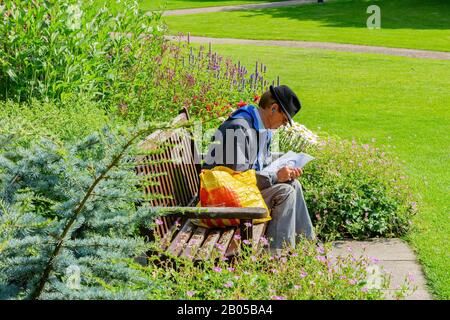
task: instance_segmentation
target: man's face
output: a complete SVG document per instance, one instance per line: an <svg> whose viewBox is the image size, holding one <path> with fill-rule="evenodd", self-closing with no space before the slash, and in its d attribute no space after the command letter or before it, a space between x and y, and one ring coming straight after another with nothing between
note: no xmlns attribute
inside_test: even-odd
<svg viewBox="0 0 450 320"><path fill-rule="evenodd" d="M289 122L287 115L285 114L281 108L277 103L273 103L272 106L272 110L276 111L272 113L271 122L271 128L269 129L277 129L282 126L287 125Z"/></svg>

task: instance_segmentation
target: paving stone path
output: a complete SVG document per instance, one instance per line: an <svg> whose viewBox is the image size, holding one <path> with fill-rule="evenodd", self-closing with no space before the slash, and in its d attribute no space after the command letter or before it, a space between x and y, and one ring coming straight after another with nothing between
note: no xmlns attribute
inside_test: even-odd
<svg viewBox="0 0 450 320"><path fill-rule="evenodd" d="M367 241L336 241L332 243L332 249L331 254L334 258L339 255L344 256L354 253L355 257L364 256L371 258L376 258L378 261L373 266L383 272L391 275L391 279L390 288L384 292L386 299L394 299L393 293L396 288L401 285L406 277L411 277L413 280L412 284L418 287L416 291L406 297L405 300L431 300L432 296L429 292L422 269L416 258L415 254L405 242L399 239L374 239Z"/></svg>
<svg viewBox="0 0 450 320"><path fill-rule="evenodd" d="M343 44L327 42L292 41L278 40L257 40L241 39L219 38L214 38L193 36L189 36L190 42L197 43L226 44L251 45L264 46L277 46L303 48L313 48L337 51L367 53L372 53L388 55L402 56L414 58L424 58L431 59L450 60L450 52L446 52L422 50L395 48L361 45ZM169 36L166 38L173 40L179 39L179 36ZM187 41L188 39L188 35L181 38Z"/></svg>
<svg viewBox="0 0 450 320"><path fill-rule="evenodd" d="M202 8L184 9L165 11L162 16L185 15L190 14L207 13L212 12L235 11L239 10L256 9L279 7L298 5L302 4L311 3L316 3L318 0L289 0L291 1L272 2L257 4L231 5L233 6L221 6Z"/></svg>

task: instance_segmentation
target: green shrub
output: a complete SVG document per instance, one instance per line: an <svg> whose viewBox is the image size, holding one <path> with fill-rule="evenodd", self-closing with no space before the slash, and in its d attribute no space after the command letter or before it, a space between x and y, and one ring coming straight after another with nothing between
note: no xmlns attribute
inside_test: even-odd
<svg viewBox="0 0 450 320"><path fill-rule="evenodd" d="M344 238L364 239L374 237L397 237L403 235L410 229L411 219L415 211L415 204L411 199L411 194L406 184L406 178L400 165L379 149L365 144L361 145L356 143L333 138L329 138L322 141L318 147L309 149L310 153L317 158L308 164L301 179L302 184L305 190L305 197L310 213L318 232L319 236L329 240Z"/></svg>
<svg viewBox="0 0 450 320"><path fill-rule="evenodd" d="M104 106L114 110L126 104L133 103L150 105L149 79L154 72L153 56L157 54L162 40L159 24L160 14L140 14L136 2L128 0L122 1L120 13L108 0L101 9L93 6L93 1L66 0L62 1L34 0L6 1L0 8L0 99L12 99L16 101L29 101L33 98L57 100L65 96L80 95L101 100Z"/></svg>
<svg viewBox="0 0 450 320"><path fill-rule="evenodd" d="M15 133L20 136L21 141L24 143L38 140L42 137L47 137L57 141L65 141L67 142L80 140L92 133L101 129L106 126L112 127L116 127L127 124L122 118L109 115L96 103L88 100L80 99L74 100L66 100L59 102L42 102L35 100L28 103L17 103L10 101L0 101L0 133L9 134Z"/></svg>

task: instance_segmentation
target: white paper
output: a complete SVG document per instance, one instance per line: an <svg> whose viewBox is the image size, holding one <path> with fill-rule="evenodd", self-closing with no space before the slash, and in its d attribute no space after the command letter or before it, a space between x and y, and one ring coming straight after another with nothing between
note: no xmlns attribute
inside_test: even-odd
<svg viewBox="0 0 450 320"><path fill-rule="evenodd" d="M262 170L262 172L278 172L278 170L286 166L294 168L302 168L309 162L315 158L308 154L304 153L296 153L292 151L289 151Z"/></svg>

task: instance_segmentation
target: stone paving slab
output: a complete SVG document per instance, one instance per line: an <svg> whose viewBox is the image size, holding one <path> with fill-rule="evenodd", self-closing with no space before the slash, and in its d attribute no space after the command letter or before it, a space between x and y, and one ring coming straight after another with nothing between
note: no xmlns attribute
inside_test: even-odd
<svg viewBox="0 0 450 320"><path fill-rule="evenodd" d="M221 6L210 7L202 8L182 9L166 11L162 14L164 16L183 15L194 14L215 12L232 11L254 9L261 9L266 8L281 7L297 5L309 3L317 3L317 0L289 0L291 1L271 2L259 4L245 4L241 5Z"/></svg>
<svg viewBox="0 0 450 320"><path fill-rule="evenodd" d="M273 46L300 48L309 48L336 51L362 53L382 54L385 55L401 56L413 58L420 58L444 60L450 60L450 52L424 50L400 48L349 44L345 44L329 42L301 41L281 40L260 40L244 39L222 38L215 38L195 36L186 36L182 37L174 36L167 36L166 38L170 40L180 40L189 41L195 43L227 44L240 45Z"/></svg>
<svg viewBox="0 0 450 320"><path fill-rule="evenodd" d="M409 277L412 281L412 285L417 287L413 293L408 293L406 300L431 300L432 297L428 290L426 280L421 267L417 260L415 255L407 243L399 239L374 239L367 241L356 241L352 240L344 241L336 241L332 242L332 248L330 253L332 257L352 255L356 257L364 256L370 258L373 262L372 267L391 276L389 290L384 290L386 299L395 299L394 291L404 283L405 278Z"/></svg>

